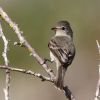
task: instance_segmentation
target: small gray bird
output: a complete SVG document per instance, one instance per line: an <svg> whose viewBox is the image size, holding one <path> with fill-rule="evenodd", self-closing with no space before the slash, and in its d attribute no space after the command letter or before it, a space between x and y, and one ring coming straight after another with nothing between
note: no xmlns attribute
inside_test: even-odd
<svg viewBox="0 0 100 100"><path fill-rule="evenodd" d="M75 49L73 41L73 33L69 23L66 21L60 21L56 23L55 27L54 27L50 29L54 30L55 34L56 35L52 37L48 44L48 46L50 50L50 55L51 61L56 63L57 71L56 73L55 84L57 87L58 88L62 90L64 85L64 79L65 73L68 67L72 62L75 55Z"/></svg>

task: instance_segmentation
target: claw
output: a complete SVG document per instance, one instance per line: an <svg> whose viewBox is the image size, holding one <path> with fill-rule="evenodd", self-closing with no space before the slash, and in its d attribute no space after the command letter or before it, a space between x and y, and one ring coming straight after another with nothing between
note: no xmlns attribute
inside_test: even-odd
<svg viewBox="0 0 100 100"><path fill-rule="evenodd" d="M52 63L54 62L46 58L44 58L44 63L48 62Z"/></svg>

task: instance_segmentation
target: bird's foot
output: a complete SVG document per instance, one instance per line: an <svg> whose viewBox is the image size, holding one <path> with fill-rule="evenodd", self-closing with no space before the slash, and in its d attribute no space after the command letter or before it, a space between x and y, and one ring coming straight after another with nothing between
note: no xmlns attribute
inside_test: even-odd
<svg viewBox="0 0 100 100"><path fill-rule="evenodd" d="M53 63L54 62L46 58L44 58L44 63L51 62L49 63Z"/></svg>

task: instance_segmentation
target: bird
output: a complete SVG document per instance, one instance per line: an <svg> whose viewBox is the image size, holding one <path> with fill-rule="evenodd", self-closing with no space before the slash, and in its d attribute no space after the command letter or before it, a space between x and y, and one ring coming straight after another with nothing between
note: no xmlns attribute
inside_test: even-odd
<svg viewBox="0 0 100 100"><path fill-rule="evenodd" d="M50 29L53 30L55 34L50 40L48 44L48 47L50 51L50 54L51 62L55 62L56 64L57 72L56 70L56 75L54 81L54 83L58 89L62 90L64 87L64 80L65 74L69 65L71 65L72 62L74 58L75 54L75 48L73 40L73 32L68 21L64 20L60 20L62 21L58 21L55 26Z"/></svg>

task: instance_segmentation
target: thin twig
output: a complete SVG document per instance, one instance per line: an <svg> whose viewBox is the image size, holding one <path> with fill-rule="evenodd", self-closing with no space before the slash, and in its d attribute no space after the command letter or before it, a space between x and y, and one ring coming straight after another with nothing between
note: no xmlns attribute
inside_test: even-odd
<svg viewBox="0 0 100 100"><path fill-rule="evenodd" d="M8 47L8 41L5 36L2 29L1 22L0 25L0 35L4 43L4 51L2 53L3 59L4 57L4 62L6 67L10 67L8 66L9 62L7 55ZM6 88L4 89L5 99L6 100L10 100L9 92L10 84L10 72L7 68L6 70Z"/></svg>
<svg viewBox="0 0 100 100"><path fill-rule="evenodd" d="M100 100L100 57L99 59L99 65L98 63L99 71L99 79L98 80L97 87L94 100ZM96 40L97 46L99 53L99 58L100 56L100 45L98 41L99 40Z"/></svg>
<svg viewBox="0 0 100 100"><path fill-rule="evenodd" d="M43 81L48 81L52 83L54 83L50 78L40 74L41 73L36 73L30 70L21 69L12 67L10 66L11 67L7 67L4 65L0 65L0 69L7 69L11 71L20 72L24 74L26 74L34 76L39 78ZM63 91L67 99L68 97L68 100L75 100L75 99L68 87L67 85L66 87L64 87L62 91Z"/></svg>
<svg viewBox="0 0 100 100"><path fill-rule="evenodd" d="M64 88L63 86L64 95L65 93L66 98L68 98L68 100L77 100L75 98L72 94L69 88L67 87L69 86L65 86Z"/></svg>
<svg viewBox="0 0 100 100"><path fill-rule="evenodd" d="M52 82L52 80L50 78L40 74L41 73L36 73L30 70L20 69L19 68L7 67L4 65L0 65L0 69L7 69L11 71L20 72L25 74L32 75L39 78L43 81L47 81Z"/></svg>
<svg viewBox="0 0 100 100"><path fill-rule="evenodd" d="M42 66L46 71L51 78L53 80L55 76L53 72L46 63L43 62L45 62L44 59L41 58L35 50L33 47L32 49L32 47L24 37L23 34L22 30L21 32L20 29L19 29L17 24L13 22L7 14L8 13L4 12L2 8L0 6L0 15L3 20L7 23L9 24L9 26L13 29L17 36L21 44L25 46L33 57L35 58L40 65L42 65Z"/></svg>
<svg viewBox="0 0 100 100"><path fill-rule="evenodd" d="M55 76L52 69L51 70L47 64L46 64L44 59L38 55L39 54L35 51L34 47L33 49L32 47L28 42L23 35L23 34L22 30L21 32L17 24L13 22L9 16L8 16L6 12L5 13L1 7L0 8L0 15L3 20L7 23L8 23L9 26L13 29L17 36L20 42L21 43L16 43L19 44L20 44L20 46L27 48L30 53L37 61L45 70L49 76L50 78L51 79L45 78L44 77L46 76L43 76L43 80L46 80L51 82L54 83ZM64 87L62 91L64 91L66 97L70 100L75 100L73 97L71 91L67 88L69 87ZM41 75L39 74L35 76L39 77L39 75L41 79ZM16 69L12 70L12 68L10 68L8 69L13 71L16 71L14 70ZM8 70L7 66L5 69L7 68ZM21 72L23 71L18 71L20 72ZM16 70L17 71L19 70Z"/></svg>
<svg viewBox="0 0 100 100"><path fill-rule="evenodd" d="M99 53L100 56L100 45L98 41L99 40L96 40L97 46Z"/></svg>

